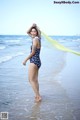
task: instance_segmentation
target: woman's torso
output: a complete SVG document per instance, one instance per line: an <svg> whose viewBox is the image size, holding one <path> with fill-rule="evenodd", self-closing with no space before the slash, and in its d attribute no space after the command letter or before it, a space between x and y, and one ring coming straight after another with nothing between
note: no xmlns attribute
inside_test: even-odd
<svg viewBox="0 0 80 120"><path fill-rule="evenodd" d="M41 60L40 61L41 39L38 38L38 44L35 51L35 54L31 57L30 62L33 62L34 64L37 64L38 67L40 67L41 66ZM32 52L32 46L31 46L31 52ZM32 44L33 45L33 44Z"/></svg>

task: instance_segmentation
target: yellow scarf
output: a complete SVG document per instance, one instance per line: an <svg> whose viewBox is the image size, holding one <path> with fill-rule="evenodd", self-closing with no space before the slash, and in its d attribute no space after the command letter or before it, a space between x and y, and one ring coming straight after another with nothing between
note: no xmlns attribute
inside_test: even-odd
<svg viewBox="0 0 80 120"><path fill-rule="evenodd" d="M77 52L68 48L65 47L56 41L52 39L52 38L48 36L43 32L41 31L42 34L46 39L48 41L55 47L58 49L62 50L63 51L72 53L77 55L80 56L80 52Z"/></svg>

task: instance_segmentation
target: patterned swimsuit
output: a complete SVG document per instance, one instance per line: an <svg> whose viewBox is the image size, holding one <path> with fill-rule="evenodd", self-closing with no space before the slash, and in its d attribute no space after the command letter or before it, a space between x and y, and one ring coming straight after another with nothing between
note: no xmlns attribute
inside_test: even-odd
<svg viewBox="0 0 80 120"><path fill-rule="evenodd" d="M36 48L35 54L30 58L30 63L35 63L33 64L37 65L38 68L40 68L41 64L40 55L39 57L40 53L40 48ZM31 47L31 53L32 51L32 45Z"/></svg>

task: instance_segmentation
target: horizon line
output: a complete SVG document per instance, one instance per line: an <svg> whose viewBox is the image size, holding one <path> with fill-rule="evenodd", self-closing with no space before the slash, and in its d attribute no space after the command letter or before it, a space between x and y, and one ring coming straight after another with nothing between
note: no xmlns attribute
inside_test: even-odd
<svg viewBox="0 0 80 120"><path fill-rule="evenodd" d="M0 36L16 36L14 35L21 36L30 36L26 34L0 34ZM80 36L80 34L70 35L55 35L57 34L53 35L48 34L48 36ZM42 35L41 34L41 36L42 36Z"/></svg>

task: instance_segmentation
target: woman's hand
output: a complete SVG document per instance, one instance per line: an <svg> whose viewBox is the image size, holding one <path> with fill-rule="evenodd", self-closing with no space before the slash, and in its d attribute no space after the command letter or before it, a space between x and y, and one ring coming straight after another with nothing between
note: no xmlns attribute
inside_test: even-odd
<svg viewBox="0 0 80 120"><path fill-rule="evenodd" d="M32 27L36 27L37 26L34 22L32 26Z"/></svg>
<svg viewBox="0 0 80 120"><path fill-rule="evenodd" d="M26 61L22 61L24 62L22 64L26 66Z"/></svg>

